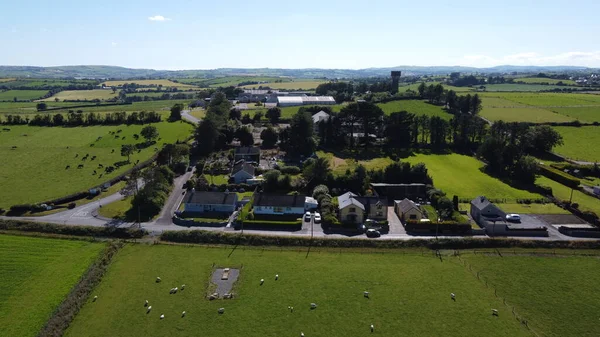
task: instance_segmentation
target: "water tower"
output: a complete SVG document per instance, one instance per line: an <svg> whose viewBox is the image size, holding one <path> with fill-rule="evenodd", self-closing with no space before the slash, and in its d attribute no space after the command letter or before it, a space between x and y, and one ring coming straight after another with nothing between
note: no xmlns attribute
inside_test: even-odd
<svg viewBox="0 0 600 337"><path fill-rule="evenodd" d="M392 85L392 93L394 94L398 92L399 85L399 81L401 76L401 71L391 71Z"/></svg>

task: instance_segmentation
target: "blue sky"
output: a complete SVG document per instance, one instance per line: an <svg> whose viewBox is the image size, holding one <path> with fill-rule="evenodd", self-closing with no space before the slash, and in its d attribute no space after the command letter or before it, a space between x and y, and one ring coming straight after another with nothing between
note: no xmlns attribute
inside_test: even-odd
<svg viewBox="0 0 600 337"><path fill-rule="evenodd" d="M382 0L358 1L353 0L253 1L217 1L169 0L120 1L6 0L0 7L0 65L36 65L40 66L89 64L116 65L137 68L172 69L209 69L225 67L315 68L361 68L406 65L458 65L484 67L504 64L525 65L574 65L600 67L600 0L555 1L513 0L489 1L485 0L423 1Z"/></svg>

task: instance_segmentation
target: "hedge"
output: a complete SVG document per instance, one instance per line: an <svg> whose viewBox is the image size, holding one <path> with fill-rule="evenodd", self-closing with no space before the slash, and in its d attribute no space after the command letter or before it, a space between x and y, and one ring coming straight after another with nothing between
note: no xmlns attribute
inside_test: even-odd
<svg viewBox="0 0 600 337"><path fill-rule="evenodd" d="M417 232L422 231L435 232L437 231L441 233L444 232L459 233L464 234L469 233L471 229L471 225L467 223L460 223L455 221L431 222L421 222L407 221L405 228L407 232Z"/></svg>
<svg viewBox="0 0 600 337"><path fill-rule="evenodd" d="M293 166L284 166L279 169L283 174L289 174L294 175L299 174L301 173L301 169L299 167Z"/></svg>
<svg viewBox="0 0 600 337"><path fill-rule="evenodd" d="M125 239L140 238L146 234L146 231L142 229L136 229L112 227L73 226L60 225L49 223L41 223L18 220L10 220L0 219L0 230L14 230L28 232L49 233L65 235L84 236L105 237Z"/></svg>
<svg viewBox="0 0 600 337"><path fill-rule="evenodd" d="M540 165L539 170L540 174L546 177L564 185L573 188L578 188L581 183L580 180L573 177L563 172L551 167Z"/></svg>
<svg viewBox="0 0 600 337"><path fill-rule="evenodd" d="M164 241L181 243L243 245L254 246L298 246L352 248L407 248L422 247L432 249L464 249L487 248L511 248L515 247L530 248L557 248L580 249L600 249L600 241L561 241L539 240L525 240L502 238L441 238L437 240L420 239L406 240L378 240L343 238L339 239L325 238L315 238L296 236L276 236L242 235L235 233L231 233L196 230L190 231L164 231L159 238Z"/></svg>

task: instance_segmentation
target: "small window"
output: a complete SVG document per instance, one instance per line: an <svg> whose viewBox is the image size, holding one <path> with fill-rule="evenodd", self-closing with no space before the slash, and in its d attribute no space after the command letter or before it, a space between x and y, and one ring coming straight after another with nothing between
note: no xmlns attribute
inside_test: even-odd
<svg viewBox="0 0 600 337"><path fill-rule="evenodd" d="M353 207L349 209L349 212L353 213L356 212L356 208Z"/></svg>
<svg viewBox="0 0 600 337"><path fill-rule="evenodd" d="M378 204L377 207L377 209L382 209L383 205L382 207L382 204Z"/></svg>
<svg viewBox="0 0 600 337"><path fill-rule="evenodd" d="M409 217L409 219L413 219L411 220L417 219L417 216L415 214L411 214Z"/></svg>

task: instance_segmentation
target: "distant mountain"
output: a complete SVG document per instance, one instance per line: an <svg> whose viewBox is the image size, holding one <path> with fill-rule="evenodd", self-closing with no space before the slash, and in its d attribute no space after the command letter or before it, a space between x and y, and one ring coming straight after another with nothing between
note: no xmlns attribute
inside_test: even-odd
<svg viewBox="0 0 600 337"><path fill-rule="evenodd" d="M209 70L182 70L176 71L145 69L137 69L113 66L90 65L74 66L39 67L31 66L0 66L0 77L37 78L66 78L123 79L158 78L208 78L226 76L283 76L299 78L351 78L388 76L391 70L400 70L405 75L431 75L448 74L452 72L489 74L496 73L509 73L513 72L526 73L549 72L577 72L594 70L590 68L571 66L516 66L508 65L485 68L481 68L457 66L400 66L385 68L370 68L354 70L350 69L320 69L316 68L292 69L257 68L253 69L233 68L224 68Z"/></svg>

